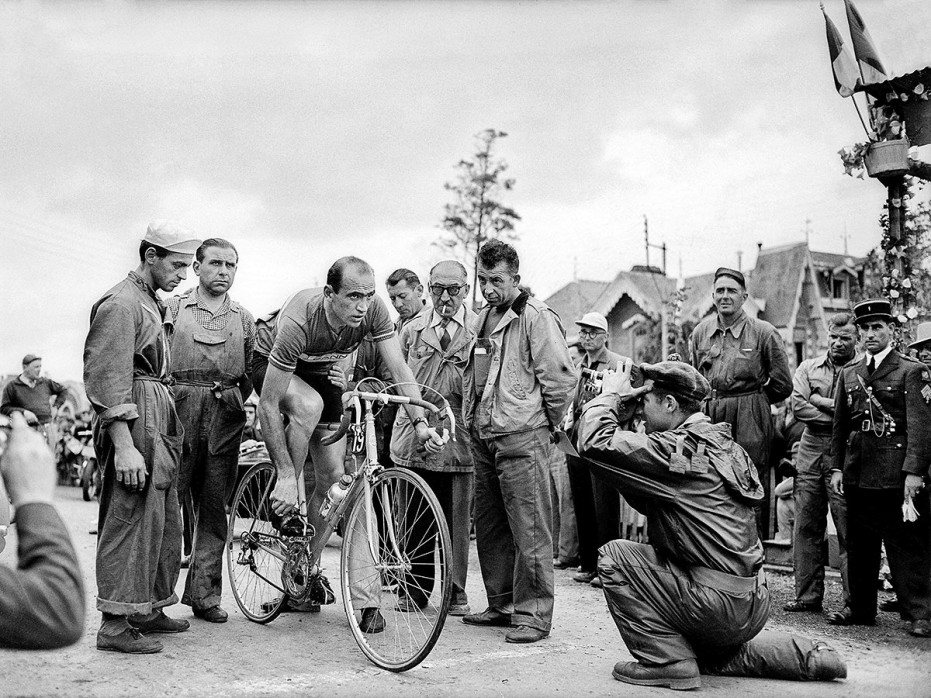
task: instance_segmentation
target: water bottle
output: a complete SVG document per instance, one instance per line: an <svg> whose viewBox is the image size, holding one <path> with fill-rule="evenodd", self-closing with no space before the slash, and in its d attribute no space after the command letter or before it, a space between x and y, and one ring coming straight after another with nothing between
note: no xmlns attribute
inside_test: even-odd
<svg viewBox="0 0 931 698"><path fill-rule="evenodd" d="M329 514L345 497L353 481L353 476L348 474L343 474L338 481L330 487L320 508L320 516L325 519Z"/></svg>

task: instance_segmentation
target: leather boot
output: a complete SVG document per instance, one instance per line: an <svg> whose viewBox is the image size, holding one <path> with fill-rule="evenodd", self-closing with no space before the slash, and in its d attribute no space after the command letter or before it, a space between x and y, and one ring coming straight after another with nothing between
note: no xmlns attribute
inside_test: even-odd
<svg viewBox="0 0 931 698"><path fill-rule="evenodd" d="M686 690L699 688L701 683L698 667L694 659L688 659L665 665L646 665L639 662L619 662L614 666L613 677L617 680L634 685L667 687L676 690Z"/></svg>

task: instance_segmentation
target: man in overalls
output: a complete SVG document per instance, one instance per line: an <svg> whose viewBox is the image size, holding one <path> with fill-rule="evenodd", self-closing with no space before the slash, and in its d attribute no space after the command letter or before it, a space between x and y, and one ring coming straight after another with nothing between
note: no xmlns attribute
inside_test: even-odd
<svg viewBox="0 0 931 698"><path fill-rule="evenodd" d="M84 352L84 381L87 395L96 413L94 428L95 447L103 472L103 485L100 499L96 563L97 607L104 615L97 636L97 649L130 653L152 653L162 651L162 644L147 634L181 632L189 628L188 621L169 619L161 609L178 601L174 589L179 575L181 532L177 487L182 435L170 386L169 326L165 307L156 295L156 290L171 291L183 280L200 242L192 233L174 222L156 221L149 226L139 248L141 261L137 269L110 290L93 306Z"/></svg>
<svg viewBox="0 0 931 698"><path fill-rule="evenodd" d="M690 362L711 385L711 393L702 407L713 423L728 422L732 427L734 440L744 448L756 467L764 486L765 496L758 511L758 528L762 538L767 535L769 485L767 473L771 443L774 433L771 405L790 397L793 385L783 341L775 328L769 322L749 317L742 307L748 296L745 279L741 272L723 267L716 270L712 296L717 313L702 320L695 328L690 340Z"/></svg>
<svg viewBox="0 0 931 698"><path fill-rule="evenodd" d="M253 389L247 374L255 339L255 324L252 315L229 296L238 266L238 253L232 244L223 239L213 238L204 241L197 250L193 269L199 278L199 286L167 301L174 323L171 351L172 376L175 380L175 398L179 418L185 430L184 446L177 493L182 503L191 495L195 528L195 544L181 602L192 607L194 616L213 623L226 622L228 615L220 606L222 587L222 559L227 530L225 506L235 479L240 441L246 418L244 402Z"/></svg>

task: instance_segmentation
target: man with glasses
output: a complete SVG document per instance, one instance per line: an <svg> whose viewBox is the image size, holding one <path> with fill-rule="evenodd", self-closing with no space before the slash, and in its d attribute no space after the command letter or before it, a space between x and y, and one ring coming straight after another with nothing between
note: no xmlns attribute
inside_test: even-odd
<svg viewBox="0 0 931 698"><path fill-rule="evenodd" d="M550 433L562 422L578 378L558 316L547 306L520 289L519 258L512 246L494 239L484 244L478 255L478 281L487 304L475 323L477 337L463 377L463 418L470 432L475 471L475 526L479 559L488 600L488 609L462 618L468 625L513 627L504 638L511 643L532 643L549 636L553 612L554 578L552 555L552 507L548 465L551 443Z"/></svg>
<svg viewBox="0 0 931 698"><path fill-rule="evenodd" d="M738 271L722 267L715 272L712 296L716 313L702 320L695 328L690 339L690 362L712 386L703 408L714 423L726 422L731 424L735 441L745 449L758 470L766 495L758 512L758 528L762 539L768 535L769 497L769 480L767 473L771 444L774 434L771 406L789 397L792 391L792 379L783 340L776 329L768 322L748 316L742 308L748 297L744 275Z"/></svg>
<svg viewBox="0 0 931 698"><path fill-rule="evenodd" d="M567 456L569 478L578 529L580 570L573 578L577 582L598 585L600 581L597 572L598 547L618 537L620 501L618 492L603 481L593 476L585 460L577 457ZM629 363L629 359L606 349L609 336L607 319L598 312L589 312L576 322L579 327L579 342L584 354L579 365L580 378L571 409L571 420L576 424L585 405L599 394L605 372L616 372L619 364Z"/></svg>
<svg viewBox="0 0 931 698"><path fill-rule="evenodd" d="M398 411L391 441L391 457L395 464L415 470L430 486L442 507L451 537L453 593L449 615L465 616L470 610L465 589L468 567L470 516L473 482L473 461L462 419L462 384L463 370L473 344L475 315L463 303L469 291L466 268L458 262L450 260L437 263L430 272L429 289L433 305L430 312L422 312L404 326L399 336L402 352L417 382L426 387L424 399L442 406L441 396L449 402L459 437L438 454L427 453L420 448L409 416L403 411ZM412 574L421 579L433 579L433 546L428 550L412 554ZM425 606L426 598L411 598L410 602ZM435 417L430 414L429 421L435 426ZM410 539L421 539L415 532Z"/></svg>

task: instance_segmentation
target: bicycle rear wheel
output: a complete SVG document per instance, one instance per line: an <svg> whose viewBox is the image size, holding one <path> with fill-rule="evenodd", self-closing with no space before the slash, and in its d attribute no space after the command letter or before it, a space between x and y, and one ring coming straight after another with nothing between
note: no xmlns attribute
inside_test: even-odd
<svg viewBox="0 0 931 698"><path fill-rule="evenodd" d="M232 592L240 609L247 618L257 623L268 623L279 615L287 598L281 584L285 556L280 534L272 524L271 494L276 480L276 471L271 463L261 462L250 468L241 480L232 499L226 545L227 567Z"/></svg>
<svg viewBox="0 0 931 698"><path fill-rule="evenodd" d="M340 574L342 598L353 635L363 653L378 666L394 672L406 671L420 663L430 652L442 632L452 593L450 539L444 515L434 494L418 475L402 467L382 471L372 482L371 510L364 495L357 496L350 509L343 537ZM383 619L383 629L374 633L372 618L376 611L367 609L376 609Z"/></svg>

